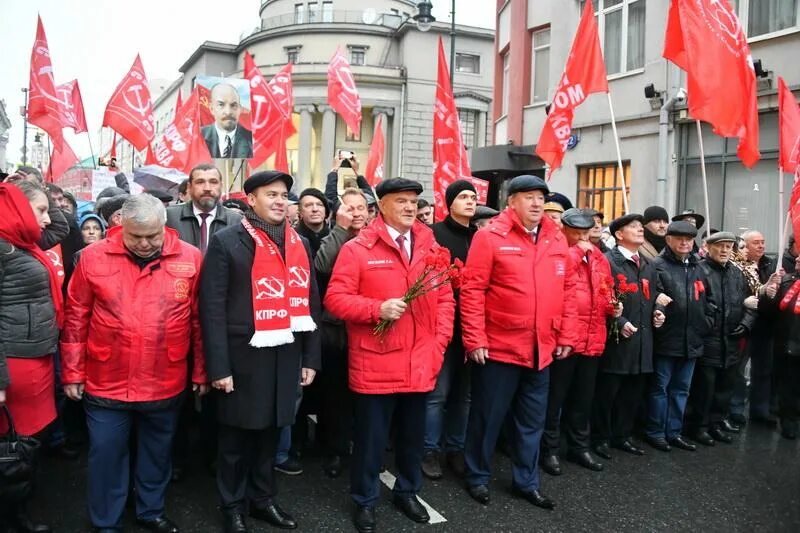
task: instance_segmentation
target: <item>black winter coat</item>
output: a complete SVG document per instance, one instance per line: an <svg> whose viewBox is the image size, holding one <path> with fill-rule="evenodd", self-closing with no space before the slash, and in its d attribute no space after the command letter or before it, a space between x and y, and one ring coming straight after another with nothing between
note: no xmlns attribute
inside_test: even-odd
<svg viewBox="0 0 800 533"><path fill-rule="evenodd" d="M654 269L651 263L642 259L640 268L632 261L626 259L616 246L605 255L610 264L612 275L616 285L617 276L622 273L629 283L636 282L639 288L638 292L627 294L623 301L623 315L616 319L620 331L628 321L639 330L627 340L620 334L618 343L615 336L609 332L604 353L600 361L602 372L614 374L635 375L653 372L653 331L652 320L657 294ZM643 286L648 286L649 298L647 298Z"/></svg>
<svg viewBox="0 0 800 533"><path fill-rule="evenodd" d="M663 326L655 331L654 354L660 356L698 358L702 356L705 336L709 335L713 319L713 312L709 303L714 303L696 254L689 254L685 263L680 260L667 245L652 262L657 274L657 293L664 293L673 300L665 309L666 320Z"/></svg>
<svg viewBox="0 0 800 533"><path fill-rule="evenodd" d="M298 234L304 237L308 240L310 247L312 258L315 258L320 247L322 240L330 233L330 229L325 223L319 232L315 232L301 221L300 221L295 228Z"/></svg>
<svg viewBox="0 0 800 533"><path fill-rule="evenodd" d="M194 246L200 249L200 226L196 216L194 214L192 201L167 208L167 219L166 226L176 230L181 240ZM213 236L217 232L225 228L238 224L241 219L241 215L221 205L217 205L217 209L215 217L208 226L209 236Z"/></svg>
<svg viewBox="0 0 800 533"><path fill-rule="evenodd" d="M251 270L255 254L254 242L241 224L235 224L218 232L212 236L204 261L200 284L200 313L207 373L211 382L232 375L235 390L228 394L216 390L219 423L246 429L259 429L288 426L294 423L296 403L300 394L301 368L319 369L321 365L319 329L312 332L295 333L295 343L269 348L255 348L248 345L255 329L252 306ZM319 325L320 301L308 241L301 239L308 253L311 268L310 307L312 316Z"/></svg>
<svg viewBox="0 0 800 533"><path fill-rule="evenodd" d="M740 359L740 336L731 336L741 325L748 335L752 329L757 315L754 311L746 309L743 303L750 293L745 277L740 270L729 262L724 266L706 257L700 262L710 293L714 295L713 314L713 324L704 344L704 352L698 364L722 368L728 368L738 363Z"/></svg>
<svg viewBox="0 0 800 533"><path fill-rule="evenodd" d="M796 272L784 276L782 280L775 298L771 299L765 296L759 297L759 315L775 324L775 354L800 357L800 315L794 311L798 301L800 294L789 301L784 310L780 310L780 304L795 283L800 284L800 273Z"/></svg>

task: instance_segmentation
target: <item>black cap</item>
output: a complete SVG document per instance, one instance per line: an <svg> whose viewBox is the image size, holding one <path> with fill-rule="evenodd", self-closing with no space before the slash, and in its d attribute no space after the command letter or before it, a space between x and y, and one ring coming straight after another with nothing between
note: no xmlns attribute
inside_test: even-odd
<svg viewBox="0 0 800 533"><path fill-rule="evenodd" d="M679 220L669 224L667 231L667 236L681 236L695 238L697 235L697 228L689 223L681 220Z"/></svg>
<svg viewBox="0 0 800 533"><path fill-rule="evenodd" d="M313 196L321 201L324 207L325 211L325 218L328 218L330 215L330 206L328 201L324 194L319 189L313 188L306 188L300 193L298 201L302 200L303 197L308 196Z"/></svg>
<svg viewBox="0 0 800 533"><path fill-rule="evenodd" d="M598 216L602 221L604 218L604 214L601 212L595 209L591 208L581 208L581 212L591 217Z"/></svg>
<svg viewBox="0 0 800 533"><path fill-rule="evenodd" d="M145 190L144 193L153 196L159 200L163 203L169 203L174 201L174 197L169 193L164 191L158 190Z"/></svg>
<svg viewBox="0 0 800 533"><path fill-rule="evenodd" d="M121 209L126 200L131 196L124 193L108 198L107 196L102 202L98 201L96 209L106 222L108 224L113 214Z"/></svg>
<svg viewBox="0 0 800 533"><path fill-rule="evenodd" d="M575 229L587 230L594 227L594 219L589 215L583 213L581 209L571 208L564 212L561 218L563 225Z"/></svg>
<svg viewBox="0 0 800 533"><path fill-rule="evenodd" d="M643 224L646 224L654 220L662 220L666 222L670 221L668 213L664 207L658 206L651 206L646 208L643 214Z"/></svg>
<svg viewBox="0 0 800 533"><path fill-rule="evenodd" d="M487 206L478 205L475 213L471 220L474 221L483 219L492 218L498 215L500 212L496 210Z"/></svg>
<svg viewBox="0 0 800 533"><path fill-rule="evenodd" d="M706 238L706 244L713 244L721 242L729 242L736 243L737 237L732 233L723 231L714 233Z"/></svg>
<svg viewBox="0 0 800 533"><path fill-rule="evenodd" d="M683 221L690 216L696 220L696 228L699 229L704 225L705 219L703 216L697 213L692 209L687 209L672 218L673 222L679 221Z"/></svg>
<svg viewBox="0 0 800 533"><path fill-rule="evenodd" d="M370 193L362 190L366 198L368 207L369 206L373 206L377 204L377 201L374 196Z"/></svg>
<svg viewBox="0 0 800 533"><path fill-rule="evenodd" d="M378 199L380 199L387 194L409 191L417 194L421 194L423 190L423 186L417 181L397 177L399 178L391 178L380 182L375 189Z"/></svg>
<svg viewBox="0 0 800 533"><path fill-rule="evenodd" d="M552 192L546 195L545 200L544 210L563 212L574 207L572 203L564 194L556 192Z"/></svg>
<svg viewBox="0 0 800 533"><path fill-rule="evenodd" d="M507 193L509 196L516 193L523 192L527 192L536 190L540 190L545 194L549 194L549 187L543 179L537 176L531 175L521 175L512 179L508 184Z"/></svg>
<svg viewBox="0 0 800 533"><path fill-rule="evenodd" d="M634 213L630 213L622 216L612 221L609 225L609 231L612 236L614 236L616 232L633 222L638 221L642 223L644 219L642 215Z"/></svg>
<svg viewBox="0 0 800 533"><path fill-rule="evenodd" d="M473 184L467 180L460 179L455 181L448 186L445 192L445 197L446 205L449 209L453 202L460 193L464 191L470 191L477 194L477 192Z"/></svg>
<svg viewBox="0 0 800 533"><path fill-rule="evenodd" d="M269 170L267 171L262 171L252 174L244 183L244 191L246 194L250 194L258 188L269 184L275 181L280 180L286 184L287 190L292 188L294 181L291 175L278 171Z"/></svg>

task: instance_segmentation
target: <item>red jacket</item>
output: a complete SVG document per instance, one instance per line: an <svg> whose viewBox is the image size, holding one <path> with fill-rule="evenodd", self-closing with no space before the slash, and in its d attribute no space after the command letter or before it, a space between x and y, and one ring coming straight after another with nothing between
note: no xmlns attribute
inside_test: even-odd
<svg viewBox="0 0 800 533"><path fill-rule="evenodd" d="M611 303L612 289L614 285L609 262L601 251L595 245L588 254L576 245L569 248L569 252L577 274L577 284L573 298L577 312L577 318L574 336L574 353L590 356L600 356L604 352L607 334L607 318L613 314L613 307Z"/></svg>
<svg viewBox="0 0 800 533"><path fill-rule="evenodd" d="M538 360L535 368L543 369L551 363L553 353L558 345L575 346L571 337L576 316L576 308L573 299L565 296L574 294L577 275L570 259L566 238L549 218L543 217L539 227L537 244L529 235L513 210L507 208L487 227L478 231L469 250L466 276L461 289L460 301L464 344L467 352L480 348L488 348L490 360L530 367L534 367L534 347L537 346Z"/></svg>
<svg viewBox="0 0 800 533"><path fill-rule="evenodd" d="M189 352L193 355L193 383L206 383L206 378L199 323L197 289L202 258L198 249L179 240L177 232L167 227L161 256L140 269L124 246L120 226L108 230L107 238L84 249L69 285L65 325L61 337L62 382L66 384L84 383L86 392L97 397L128 402L154 401L174 397L186 389Z"/></svg>
<svg viewBox="0 0 800 533"><path fill-rule="evenodd" d="M425 256L440 248L429 228L418 221L412 228L412 257L410 267L405 264L396 245L391 239L383 219L379 217L342 248L336 261L324 301L325 309L346 322L349 346L349 384L353 391L366 394L383 394L413 392L427 392L433 390L443 361L443 355L452 335L455 304L451 287L447 285L414 300L399 320L395 321L383 338L373 335L373 329L379 321L380 306L386 299L401 298L425 269Z"/></svg>

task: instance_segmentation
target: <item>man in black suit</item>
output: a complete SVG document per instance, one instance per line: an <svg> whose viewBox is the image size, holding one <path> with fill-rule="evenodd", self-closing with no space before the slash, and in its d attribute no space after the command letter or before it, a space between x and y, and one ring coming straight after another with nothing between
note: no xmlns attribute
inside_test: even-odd
<svg viewBox="0 0 800 533"><path fill-rule="evenodd" d="M252 132L239 125L239 118L241 111L241 105L238 91L232 84L222 82L215 85L211 90L211 112L215 119L215 123L202 128L202 134L212 158L253 158Z"/></svg>

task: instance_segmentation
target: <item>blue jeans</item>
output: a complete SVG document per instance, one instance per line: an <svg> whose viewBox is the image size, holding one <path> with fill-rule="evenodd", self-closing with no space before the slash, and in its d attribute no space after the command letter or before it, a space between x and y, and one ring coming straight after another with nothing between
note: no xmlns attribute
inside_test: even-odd
<svg viewBox="0 0 800 533"><path fill-rule="evenodd" d="M425 450L440 450L442 443L446 452L463 452L470 406L470 381L469 370L464 361L464 348L460 342L452 342L445 355L443 365L437 379L436 387L427 397L426 408ZM445 421L445 411L447 416Z"/></svg>
<svg viewBox="0 0 800 533"><path fill-rule="evenodd" d="M646 427L646 435L651 438L664 438L668 441L680 436L683 424L683 419L690 388L696 360L680 357L655 356L653 361L654 371L648 396L648 419Z"/></svg>
<svg viewBox="0 0 800 533"><path fill-rule="evenodd" d="M280 428L278 443L275 458L275 464L279 465L285 462L289 459L289 454L292 442L291 435L292 426L287 426Z"/></svg>

